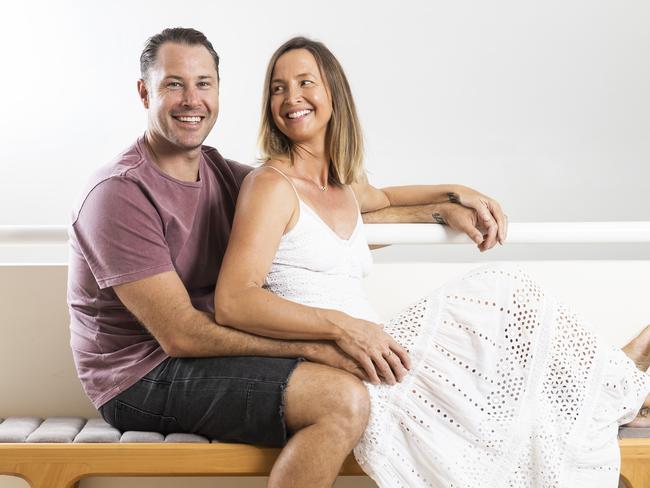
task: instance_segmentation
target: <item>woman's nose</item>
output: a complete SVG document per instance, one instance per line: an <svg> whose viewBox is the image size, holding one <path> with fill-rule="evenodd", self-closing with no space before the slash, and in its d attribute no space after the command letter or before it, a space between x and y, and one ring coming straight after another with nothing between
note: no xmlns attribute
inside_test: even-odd
<svg viewBox="0 0 650 488"><path fill-rule="evenodd" d="M296 103L302 100L302 89L301 91L299 87L289 87L286 92L286 101L290 103Z"/></svg>

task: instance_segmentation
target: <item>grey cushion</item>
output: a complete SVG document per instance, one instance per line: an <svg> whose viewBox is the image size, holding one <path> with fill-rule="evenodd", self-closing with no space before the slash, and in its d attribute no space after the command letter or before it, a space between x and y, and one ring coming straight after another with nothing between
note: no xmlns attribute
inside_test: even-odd
<svg viewBox="0 0 650 488"><path fill-rule="evenodd" d="M151 432L129 431L123 434L100 418L91 419L86 422L84 418L72 417L56 417L43 420L37 417L10 417L4 420L0 418L0 442L64 442L89 443L142 442L166 442L197 443L220 442L194 434L178 433L170 434L165 437L161 434ZM650 438L650 428L628 427L620 427L619 432L619 438Z"/></svg>
<svg viewBox="0 0 650 488"><path fill-rule="evenodd" d="M162 434L154 432L138 431L127 431L122 434L120 441L121 443L138 442L163 442L164 438Z"/></svg>
<svg viewBox="0 0 650 488"><path fill-rule="evenodd" d="M192 443L209 443L208 439L202 436L194 434L184 433L174 433L166 436L163 442L169 442Z"/></svg>
<svg viewBox="0 0 650 488"><path fill-rule="evenodd" d="M97 419L89 419L88 421L74 439L74 443L111 443L120 441L121 433L102 419L95 418Z"/></svg>
<svg viewBox="0 0 650 488"><path fill-rule="evenodd" d="M650 428L646 427L621 427L619 430L619 438L650 438Z"/></svg>
<svg viewBox="0 0 650 488"><path fill-rule="evenodd" d="M68 443L73 441L86 422L86 419L77 417L55 417L48 418L35 430L28 436L25 442L46 443Z"/></svg>
<svg viewBox="0 0 650 488"><path fill-rule="evenodd" d="M0 442L24 442L31 433L36 430L43 420L37 417L10 417L0 424Z"/></svg>

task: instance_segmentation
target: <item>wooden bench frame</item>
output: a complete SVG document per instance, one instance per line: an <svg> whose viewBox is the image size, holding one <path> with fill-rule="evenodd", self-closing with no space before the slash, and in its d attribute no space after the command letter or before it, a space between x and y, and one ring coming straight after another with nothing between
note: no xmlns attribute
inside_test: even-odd
<svg viewBox="0 0 650 488"><path fill-rule="evenodd" d="M0 474L17 476L26 480L32 488L76 488L82 478L92 476L267 476L280 450L275 448L266 448L240 444L217 443L213 444L195 443L99 443L95 444L11 443L0 443ZM622 462L620 475L630 488L650 488L650 438L628 438L620 440ZM342 468L340 475L352 476L365 475L353 457L349 455Z"/></svg>

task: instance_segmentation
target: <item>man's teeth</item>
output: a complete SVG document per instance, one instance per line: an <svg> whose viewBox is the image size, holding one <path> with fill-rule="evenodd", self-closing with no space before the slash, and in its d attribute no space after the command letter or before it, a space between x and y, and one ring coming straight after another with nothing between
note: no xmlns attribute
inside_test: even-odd
<svg viewBox="0 0 650 488"><path fill-rule="evenodd" d="M293 119L301 117L306 115L310 113L312 111L310 110L307 109L296 112L293 112L288 114L288 118Z"/></svg>
<svg viewBox="0 0 650 488"><path fill-rule="evenodd" d="M188 117L186 116L178 116L177 119L183 122L186 122L197 123L201 121L201 117L195 116Z"/></svg>

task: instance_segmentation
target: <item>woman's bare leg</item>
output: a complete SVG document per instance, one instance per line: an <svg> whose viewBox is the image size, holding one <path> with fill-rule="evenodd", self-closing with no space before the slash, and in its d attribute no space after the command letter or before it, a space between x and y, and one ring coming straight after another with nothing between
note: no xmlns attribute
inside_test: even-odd
<svg viewBox="0 0 650 488"><path fill-rule="evenodd" d="M623 352L632 359L638 368L642 371L646 372L650 367L650 325L644 328L639 335L622 348ZM645 401L639 415L631 422L626 426L637 427L650 427L650 396L648 396Z"/></svg>
<svg viewBox="0 0 650 488"><path fill-rule="evenodd" d="M625 346L622 349L625 354L633 360L639 369L645 372L650 368L650 325L648 325L631 341Z"/></svg>

